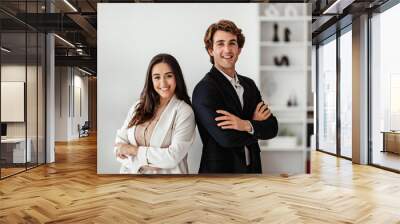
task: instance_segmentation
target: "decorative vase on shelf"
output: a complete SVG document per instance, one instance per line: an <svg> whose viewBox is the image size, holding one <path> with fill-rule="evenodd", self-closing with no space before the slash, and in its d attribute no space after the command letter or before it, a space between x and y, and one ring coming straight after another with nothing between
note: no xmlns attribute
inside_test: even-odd
<svg viewBox="0 0 400 224"><path fill-rule="evenodd" d="M288 57L284 55L285 56L283 56L279 59L278 57L274 57L274 63L276 66L280 66L284 65L289 66L289 59Z"/></svg>
<svg viewBox="0 0 400 224"><path fill-rule="evenodd" d="M274 28L273 42L279 42L278 31L278 24L276 23L275 22L273 26Z"/></svg>
<svg viewBox="0 0 400 224"><path fill-rule="evenodd" d="M292 102L290 96L289 99L287 101L287 107L291 107L292 106Z"/></svg>
<svg viewBox="0 0 400 224"><path fill-rule="evenodd" d="M289 4L288 3L284 11L284 15L287 17L294 17L298 16L298 12L297 12L296 8L295 8Z"/></svg>
<svg viewBox="0 0 400 224"><path fill-rule="evenodd" d="M272 5L271 4L267 6L264 11L264 15L270 17L278 17L280 15L278 10Z"/></svg>
<svg viewBox="0 0 400 224"><path fill-rule="evenodd" d="M286 42L290 42L290 36L291 32L289 28L285 28L284 31L284 41Z"/></svg>
<svg viewBox="0 0 400 224"><path fill-rule="evenodd" d="M287 106L290 107L296 107L298 106L297 97L295 93L291 93L287 102Z"/></svg>
<svg viewBox="0 0 400 224"><path fill-rule="evenodd" d="M298 104L296 95L293 95L293 106L298 106Z"/></svg>

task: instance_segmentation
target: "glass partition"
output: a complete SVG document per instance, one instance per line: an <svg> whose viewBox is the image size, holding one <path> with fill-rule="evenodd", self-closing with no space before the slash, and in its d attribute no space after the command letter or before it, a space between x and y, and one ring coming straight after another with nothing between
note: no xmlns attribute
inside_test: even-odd
<svg viewBox="0 0 400 224"><path fill-rule="evenodd" d="M349 26L340 37L340 154L345 157L352 158L352 37L351 26Z"/></svg>
<svg viewBox="0 0 400 224"><path fill-rule="evenodd" d="M20 172L26 169L26 162L30 162L31 155L31 151L26 149L26 112L25 108L26 98L26 77L27 71L26 60L27 56L26 39L26 32L1 33L1 35L1 83L1 123L2 127L1 152L1 175L4 177Z"/></svg>
<svg viewBox="0 0 400 224"><path fill-rule="evenodd" d="M336 36L333 36L319 46L318 51L318 110L318 149L327 152L336 154L336 54Z"/></svg>
<svg viewBox="0 0 400 224"><path fill-rule="evenodd" d="M46 97L45 96L46 92L45 90L46 86L45 81L46 81L45 76L46 55L45 48L46 43L45 34L41 33L38 33L38 56L37 73L38 71L37 78L37 103L38 101L37 110L37 127L38 131L37 136L37 161L39 165L45 163L46 154L45 147L46 149L45 140L45 113L46 107L45 101Z"/></svg>
<svg viewBox="0 0 400 224"><path fill-rule="evenodd" d="M27 168L33 167L37 165L37 159L38 155L37 151L38 147L37 140L38 125L37 124L38 120L37 118L38 114L37 112L38 108L38 104L37 100L38 94L37 81L38 77L38 65L37 67L38 59L38 47L37 49L38 41L38 36L36 32L30 32L30 30L27 34L27 82L27 97L26 101L27 107L26 106L27 116L27 150L30 151L30 159L27 164Z"/></svg>
<svg viewBox="0 0 400 224"><path fill-rule="evenodd" d="M0 178L4 178L11 175L21 172L45 162L45 63L46 57L45 46L46 42L45 38L45 34L28 24L21 21L15 18L25 15L23 13L43 13L46 8L43 8L45 1L1 1L0 8L7 10L14 10L15 14L0 11L0 38L1 54L0 59L1 103L0 107L1 129L2 134L0 148ZM32 19L38 18L33 16Z"/></svg>
<svg viewBox="0 0 400 224"><path fill-rule="evenodd" d="M394 28L400 20L400 5L397 5L381 13L375 15L371 18L372 40L371 58L372 62L371 81L371 97L370 101L371 107L371 125L372 155L371 153L372 164L400 171L400 105L399 101L400 91L400 64L398 60L398 54L400 51L400 46L399 42L400 34Z"/></svg>

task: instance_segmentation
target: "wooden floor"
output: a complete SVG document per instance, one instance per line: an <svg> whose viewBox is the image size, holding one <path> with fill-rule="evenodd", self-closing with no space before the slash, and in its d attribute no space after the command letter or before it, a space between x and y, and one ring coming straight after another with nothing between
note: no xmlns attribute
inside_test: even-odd
<svg viewBox="0 0 400 224"><path fill-rule="evenodd" d="M375 150L373 156L373 163L379 165L397 170L400 170L400 154L393 153L389 152L382 152L378 150Z"/></svg>
<svg viewBox="0 0 400 224"><path fill-rule="evenodd" d="M2 178L5 177L21 172L26 170L25 166L24 168L1 168L1 176Z"/></svg>
<svg viewBox="0 0 400 224"><path fill-rule="evenodd" d="M18 164L18 167L8 167L6 168L2 167L0 171L1 173L1 178L4 178L27 170L28 169L32 169L38 166L37 165L37 164L30 163L30 165L28 162L27 167L25 167L25 164Z"/></svg>
<svg viewBox="0 0 400 224"><path fill-rule="evenodd" d="M312 174L286 177L248 175L224 176L188 176L184 177L124 176L115 175L109 176L100 176L96 174L96 139L92 137L65 144L56 144L56 163L39 167L0 181L0 223L173 223L324 223L400 223L400 175L368 166L352 165L350 161L341 159L318 152L312 152Z"/></svg>

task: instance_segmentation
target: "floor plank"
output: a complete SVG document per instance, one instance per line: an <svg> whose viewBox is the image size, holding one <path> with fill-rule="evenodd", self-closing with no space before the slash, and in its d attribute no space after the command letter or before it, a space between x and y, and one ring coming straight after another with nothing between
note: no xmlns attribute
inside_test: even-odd
<svg viewBox="0 0 400 224"><path fill-rule="evenodd" d="M318 152L312 152L312 174L291 176L287 178L276 176L245 175L189 176L184 177L101 175L96 175L96 138L92 136L78 141L56 144L56 163L42 166L0 181L0 223L375 223L400 223L400 175L369 166L355 165L349 161Z"/></svg>

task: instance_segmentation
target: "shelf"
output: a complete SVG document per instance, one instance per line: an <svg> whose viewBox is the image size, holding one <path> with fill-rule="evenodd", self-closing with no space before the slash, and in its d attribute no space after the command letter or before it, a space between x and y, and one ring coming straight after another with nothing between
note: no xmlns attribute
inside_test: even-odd
<svg viewBox="0 0 400 224"><path fill-rule="evenodd" d="M310 66L304 67L285 66L280 67L276 66L260 66L260 70L263 71L271 71L286 72L303 71L310 71L311 69L311 67Z"/></svg>
<svg viewBox="0 0 400 224"><path fill-rule="evenodd" d="M311 43L309 42L307 43L303 41L299 41L285 42L280 42L266 41L262 41L260 45L263 47L310 47L311 45Z"/></svg>
<svg viewBox="0 0 400 224"><path fill-rule="evenodd" d="M281 118L277 118L278 122L279 123L294 124L302 124L307 122L307 120L303 119L297 119Z"/></svg>
<svg viewBox="0 0 400 224"><path fill-rule="evenodd" d="M277 172L304 173L307 155L307 134L309 123L308 115L313 114L310 112L308 93L309 78L311 71L311 61L308 57L311 51L312 42L308 33L311 23L311 16L306 14L311 12L305 7L293 7L290 11L287 6L278 7L272 12L264 14L270 10L268 5L260 4L259 11L259 19L260 39L258 43L260 59L258 63L259 69L259 83L266 101L271 100L270 109L278 121L279 131L279 135L272 139L266 140L259 140L260 147L263 160L263 170L270 172ZM282 60L281 56L287 56L290 60L290 66L283 65L279 66L275 64L275 59ZM288 106L287 101L293 97L292 94L296 97L297 106ZM290 29L290 42L284 42L285 33L284 28ZM280 41L274 42L272 37L276 35L276 31ZM274 27L276 23L279 27ZM286 15L288 9L290 12Z"/></svg>
<svg viewBox="0 0 400 224"><path fill-rule="evenodd" d="M265 16L260 16L260 21L265 22L280 22L284 21L291 22L300 22L311 21L311 16L293 16L289 17L279 16L275 17Z"/></svg>
<svg viewBox="0 0 400 224"><path fill-rule="evenodd" d="M278 112L304 112L307 110L303 107L293 107L281 106L277 106L271 105L269 106L273 112L277 111Z"/></svg>
<svg viewBox="0 0 400 224"><path fill-rule="evenodd" d="M261 152L276 151L274 152L279 151L290 152L292 151L297 152L301 152L306 151L306 148L300 146L298 147L289 147L291 148L283 147L282 148L276 147L260 146L260 148Z"/></svg>

